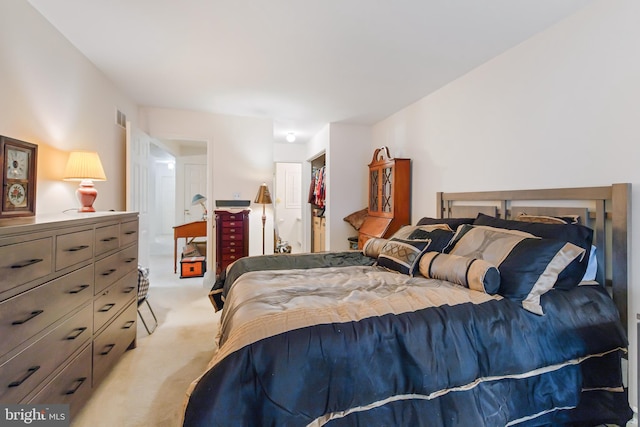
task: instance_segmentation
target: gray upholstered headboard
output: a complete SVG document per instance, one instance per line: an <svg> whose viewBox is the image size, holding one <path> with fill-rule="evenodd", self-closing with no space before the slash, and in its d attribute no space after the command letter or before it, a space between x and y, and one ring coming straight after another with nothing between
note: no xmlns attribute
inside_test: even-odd
<svg viewBox="0 0 640 427"><path fill-rule="evenodd" d="M437 215L441 218L465 218L474 217L481 213L507 219L513 218L519 213L524 212L531 215L543 215L556 216L579 215L582 223L594 230L594 243L598 249L597 253L598 269L597 280L607 286L618 308L623 326L627 329L628 309L628 273L631 209L631 184L622 183L609 186L500 191L437 193Z"/></svg>

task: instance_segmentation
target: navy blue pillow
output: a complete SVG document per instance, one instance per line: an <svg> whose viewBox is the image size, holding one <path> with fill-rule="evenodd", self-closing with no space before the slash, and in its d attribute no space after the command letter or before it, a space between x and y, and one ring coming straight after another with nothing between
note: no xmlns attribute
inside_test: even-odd
<svg viewBox="0 0 640 427"><path fill-rule="evenodd" d="M452 231L440 229L436 229L429 231L424 230L420 229L417 229L411 233L407 239L408 240L431 240L431 243L429 245L429 251L442 252L447 246L453 237L455 233Z"/></svg>
<svg viewBox="0 0 640 427"><path fill-rule="evenodd" d="M472 225L481 225L506 229L524 231L541 238L554 239L569 242L584 249L586 254L590 253L593 240L593 230L585 226L578 224L550 224L500 219L480 213L474 221ZM560 274L554 287L557 289L570 289L578 285L584 276L588 265L589 256L582 256L572 261Z"/></svg>
<svg viewBox="0 0 640 427"><path fill-rule="evenodd" d="M573 260L584 254L584 249L566 241L533 237L529 237L525 234L493 227L470 225L462 225L458 230L452 242L451 254L465 257L482 259L496 266L500 274L499 294L514 301L522 303L522 307L534 313L542 315L543 311L540 301L540 296L552 289L556 283L559 276Z"/></svg>

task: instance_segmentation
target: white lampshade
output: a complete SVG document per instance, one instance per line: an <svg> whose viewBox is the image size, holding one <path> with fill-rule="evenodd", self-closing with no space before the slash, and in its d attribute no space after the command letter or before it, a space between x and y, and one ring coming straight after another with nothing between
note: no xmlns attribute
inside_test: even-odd
<svg viewBox="0 0 640 427"><path fill-rule="evenodd" d="M93 203L97 196L97 190L94 188L93 181L106 181L106 176L97 152L75 151L70 153L69 159L67 163L64 175L63 180L68 181L80 181L80 185L76 191L76 195L81 205L78 212L94 212Z"/></svg>
<svg viewBox="0 0 640 427"><path fill-rule="evenodd" d="M98 154L96 152L80 151L73 151L70 154L66 167L63 180L68 181L80 181L84 180L101 181L106 181L106 176Z"/></svg>

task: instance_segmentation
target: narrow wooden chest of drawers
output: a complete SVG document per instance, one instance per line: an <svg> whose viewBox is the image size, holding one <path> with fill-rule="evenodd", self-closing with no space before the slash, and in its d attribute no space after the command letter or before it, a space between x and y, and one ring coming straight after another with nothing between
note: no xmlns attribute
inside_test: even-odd
<svg viewBox="0 0 640 427"><path fill-rule="evenodd" d="M216 274L220 274L231 263L238 259L249 255L249 210L234 211L230 210L215 210L216 230Z"/></svg>
<svg viewBox="0 0 640 427"><path fill-rule="evenodd" d="M0 220L0 348L0 403L70 404L71 415L77 413L99 383L128 348L135 347L137 319L138 213L110 213L75 214Z"/></svg>

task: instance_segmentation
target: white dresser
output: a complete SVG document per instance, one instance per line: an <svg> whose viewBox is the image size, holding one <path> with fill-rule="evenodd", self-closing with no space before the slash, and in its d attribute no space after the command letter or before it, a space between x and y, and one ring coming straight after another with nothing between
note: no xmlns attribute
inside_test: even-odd
<svg viewBox="0 0 640 427"><path fill-rule="evenodd" d="M70 404L71 415L77 413L95 388L127 349L136 346L137 304L138 213L105 212L89 214L74 214L0 220L0 403L15 403Z"/></svg>

